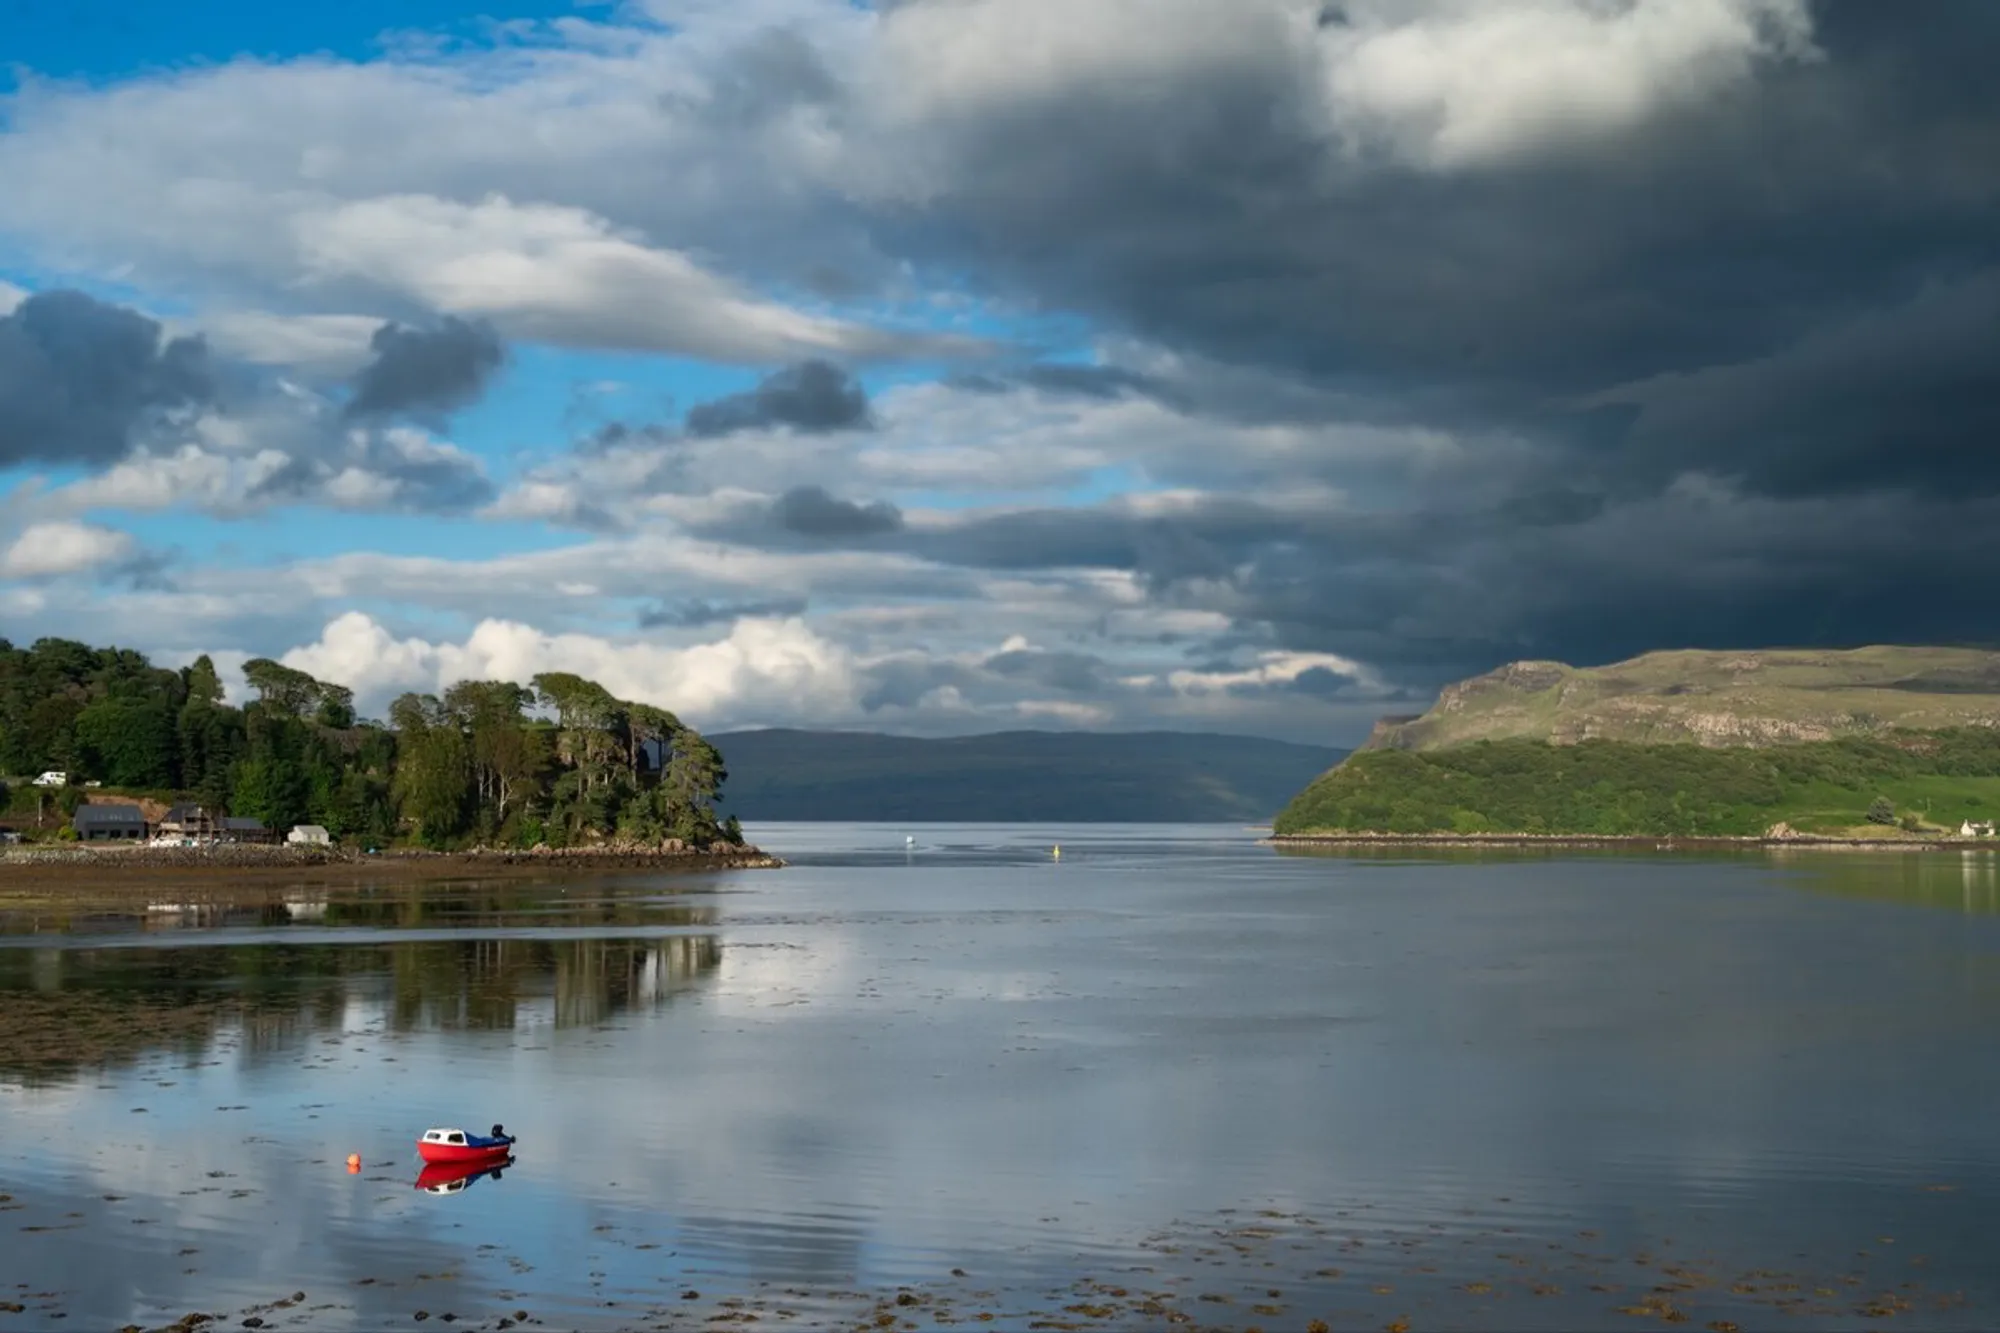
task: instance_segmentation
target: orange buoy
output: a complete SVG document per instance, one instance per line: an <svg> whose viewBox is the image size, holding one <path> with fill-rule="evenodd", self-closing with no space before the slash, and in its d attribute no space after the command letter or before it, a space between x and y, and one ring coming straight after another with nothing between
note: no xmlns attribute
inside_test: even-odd
<svg viewBox="0 0 2000 1333"><path fill-rule="evenodd" d="M346 1160L346 1163L349 1173L358 1173L361 1168L361 1156L357 1153L350 1153Z"/></svg>

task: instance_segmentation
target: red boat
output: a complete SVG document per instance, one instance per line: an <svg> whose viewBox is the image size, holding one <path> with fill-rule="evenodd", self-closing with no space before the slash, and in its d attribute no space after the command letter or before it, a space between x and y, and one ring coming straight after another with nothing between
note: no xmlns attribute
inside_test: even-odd
<svg viewBox="0 0 2000 1333"><path fill-rule="evenodd" d="M500 1159L480 1162L436 1163L424 1165L415 1183L415 1188L431 1194L444 1195L461 1192L480 1179L489 1176L497 1180L501 1178L503 1169L514 1162L512 1156Z"/></svg>
<svg viewBox="0 0 2000 1333"><path fill-rule="evenodd" d="M478 1135L453 1127L434 1128L427 1130L417 1144L419 1155L426 1163L494 1163L510 1155L516 1139L504 1133L503 1125L495 1124L490 1135Z"/></svg>

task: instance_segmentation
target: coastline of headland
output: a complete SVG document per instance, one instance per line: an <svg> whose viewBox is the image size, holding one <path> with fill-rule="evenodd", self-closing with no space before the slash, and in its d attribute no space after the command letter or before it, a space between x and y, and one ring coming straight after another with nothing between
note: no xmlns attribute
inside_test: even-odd
<svg viewBox="0 0 2000 1333"><path fill-rule="evenodd" d="M1808 834L1719 836L1551 834L1411 834L1360 832L1318 832L1267 836L1259 841L1273 847L1515 849L1585 849L1663 852L1705 852L1752 849L1803 849L1837 851L2000 851L2000 838L1858 838Z"/></svg>

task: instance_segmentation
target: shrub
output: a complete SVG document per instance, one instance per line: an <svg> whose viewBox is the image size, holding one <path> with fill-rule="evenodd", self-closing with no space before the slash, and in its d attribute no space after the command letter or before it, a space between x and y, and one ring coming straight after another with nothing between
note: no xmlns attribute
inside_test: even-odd
<svg viewBox="0 0 2000 1333"><path fill-rule="evenodd" d="M1866 817L1869 823L1888 825L1896 823L1896 815L1893 803L1885 796L1877 796L1869 806Z"/></svg>

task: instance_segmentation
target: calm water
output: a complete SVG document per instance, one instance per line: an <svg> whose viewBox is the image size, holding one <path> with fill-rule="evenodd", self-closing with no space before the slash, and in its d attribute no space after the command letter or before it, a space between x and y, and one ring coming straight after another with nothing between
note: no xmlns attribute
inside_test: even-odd
<svg viewBox="0 0 2000 1333"><path fill-rule="evenodd" d="M1568 1328L1678 1313L1760 1327L1987 1327L2000 1318L1990 1227L2000 1216L2000 874L1991 855L1702 859L1280 855L1239 829L796 826L753 830L794 864L786 871L257 897L82 918L0 913L0 1328L157 1326L194 1311L310 1329L415 1327L416 1314L492 1329L521 1311L553 1328L696 1327L720 1314L803 1328L888 1310L914 1328L991 1313L997 1326L1165 1327L1169 1310L1221 1327ZM516 1164L453 1195L419 1191L412 1140L427 1124L500 1122L522 1139Z"/></svg>

